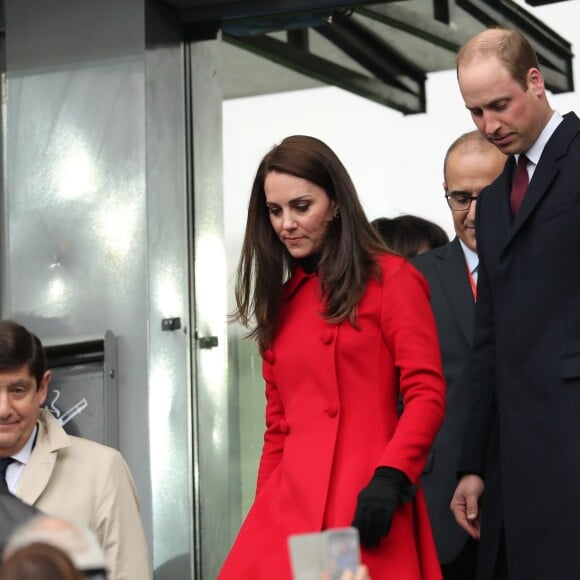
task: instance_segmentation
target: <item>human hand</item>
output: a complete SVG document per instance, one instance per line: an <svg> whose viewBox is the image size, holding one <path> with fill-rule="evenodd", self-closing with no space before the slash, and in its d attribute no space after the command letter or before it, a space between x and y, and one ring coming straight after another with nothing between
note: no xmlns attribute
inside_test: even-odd
<svg viewBox="0 0 580 580"><path fill-rule="evenodd" d="M395 468L385 467L378 467L368 485L359 493L354 518L352 525L358 529L361 546L370 547L378 547L382 537L387 536L390 530L394 514L399 502L401 489L407 480L405 474Z"/></svg>
<svg viewBox="0 0 580 580"><path fill-rule="evenodd" d="M479 502L484 490L484 481L480 476L473 474L469 474L463 476L460 480L451 501L450 508L453 513L458 524L474 539L480 539L481 511L479 507Z"/></svg>
<svg viewBox="0 0 580 580"><path fill-rule="evenodd" d="M340 578L340 580L371 580L368 569L365 565L360 565L357 569L356 573L354 574L350 571L345 571ZM330 576L328 572L324 572L322 575L321 580L330 580Z"/></svg>

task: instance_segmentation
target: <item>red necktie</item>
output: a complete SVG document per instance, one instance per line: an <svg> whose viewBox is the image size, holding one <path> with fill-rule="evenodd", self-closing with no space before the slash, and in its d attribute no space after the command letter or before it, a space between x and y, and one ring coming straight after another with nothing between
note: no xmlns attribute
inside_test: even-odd
<svg viewBox="0 0 580 580"><path fill-rule="evenodd" d="M529 183L527 168L528 159L524 154L520 154L515 172L510 199L511 208L514 216L517 214L522 202Z"/></svg>
<svg viewBox="0 0 580 580"><path fill-rule="evenodd" d="M477 286L474 275L473 274L469 266L466 261L467 272L474 300L475 302L477 298ZM477 270L478 266L474 269L474 273Z"/></svg>

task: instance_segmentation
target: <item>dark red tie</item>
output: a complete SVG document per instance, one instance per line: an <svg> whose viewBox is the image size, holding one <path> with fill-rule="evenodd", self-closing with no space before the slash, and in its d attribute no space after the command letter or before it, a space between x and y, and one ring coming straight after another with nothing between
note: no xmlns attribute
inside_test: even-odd
<svg viewBox="0 0 580 580"><path fill-rule="evenodd" d="M518 212L529 184L527 168L528 159L524 154L520 154L516 168L511 193L510 202L514 217Z"/></svg>

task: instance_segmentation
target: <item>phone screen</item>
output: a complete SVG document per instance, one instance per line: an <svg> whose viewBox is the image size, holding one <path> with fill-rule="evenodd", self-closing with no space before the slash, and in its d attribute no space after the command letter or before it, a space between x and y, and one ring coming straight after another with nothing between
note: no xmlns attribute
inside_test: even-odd
<svg viewBox="0 0 580 580"><path fill-rule="evenodd" d="M332 529L325 532L327 548L327 567L330 574L331 580L339 580L343 573L348 570L355 573L360 563L360 553L358 531L354 528L344 528L342 529Z"/></svg>

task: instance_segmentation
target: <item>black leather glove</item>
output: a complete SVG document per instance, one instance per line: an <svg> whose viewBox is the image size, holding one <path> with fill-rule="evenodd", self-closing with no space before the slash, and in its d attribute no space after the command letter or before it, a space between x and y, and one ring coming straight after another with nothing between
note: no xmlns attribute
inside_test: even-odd
<svg viewBox="0 0 580 580"><path fill-rule="evenodd" d="M390 467L378 467L369 484L359 492L354 519L352 525L358 529L361 545L371 548L379 546L382 537L387 536L390 530L394 513L399 503L412 498L416 488L410 482L405 474L400 470Z"/></svg>

